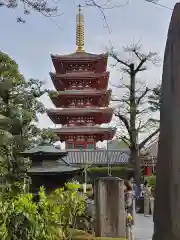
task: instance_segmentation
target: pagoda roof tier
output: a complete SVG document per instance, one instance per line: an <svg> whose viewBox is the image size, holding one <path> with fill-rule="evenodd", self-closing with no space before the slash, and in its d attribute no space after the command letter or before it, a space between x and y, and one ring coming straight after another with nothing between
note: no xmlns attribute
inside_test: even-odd
<svg viewBox="0 0 180 240"><path fill-rule="evenodd" d="M86 61L91 61L98 60L106 58L108 58L108 53L98 54L94 54L90 53L83 51L85 52L73 52L75 53L61 55L57 54L51 54L52 61L53 60L57 60L57 59L61 61L79 61L81 62L85 60Z"/></svg>
<svg viewBox="0 0 180 240"><path fill-rule="evenodd" d="M86 82L89 83L87 82L91 81L91 86L92 88L103 89L107 89L109 78L109 72L105 72L99 73L84 71L78 71L76 72L71 72L64 74L59 74L50 72L50 76L54 86L56 89L57 90L61 90L68 89L70 85L69 84L74 82L78 82L82 84L83 85L83 81L85 86L82 86L85 88L86 86Z"/></svg>
<svg viewBox="0 0 180 240"><path fill-rule="evenodd" d="M111 140L114 136L116 132L116 128L108 127L105 128L97 126L84 126L80 127L66 127L50 129L60 137L60 141L62 142L67 140L68 136L72 136L76 138L76 136L93 136L97 142L98 141Z"/></svg>
<svg viewBox="0 0 180 240"><path fill-rule="evenodd" d="M47 110L47 114L53 122L53 123L57 124L61 124L63 125L67 123L68 119L76 117L94 117L94 122L97 124L109 123L111 121L113 113L113 109L111 108L93 108L87 107L89 108L73 108L55 109L49 109Z"/></svg>
<svg viewBox="0 0 180 240"><path fill-rule="evenodd" d="M99 78L103 76L103 77L108 76L109 78L109 73L108 71L106 72L97 73L92 71L93 72L89 71L76 71L72 72L68 72L63 74L50 72L50 76L60 79L64 78L73 80L74 79L76 78L81 79L90 79L94 78L95 79Z"/></svg>
<svg viewBox="0 0 180 240"><path fill-rule="evenodd" d="M49 92L49 96L56 107L62 107L60 106L67 107L70 105L71 101L78 100L82 100L86 101L86 99L91 99L91 100L90 104L96 106L102 107L103 106L108 106L110 99L110 98L112 91L111 89L107 90L101 90L88 89L84 90L72 90L58 91L60 92L53 91Z"/></svg>
<svg viewBox="0 0 180 240"><path fill-rule="evenodd" d="M93 54L85 52L76 52L71 54L65 55L51 55L52 61L55 69L57 73L61 73L72 72L81 70L85 70L99 72L103 72L106 70L107 66L108 54Z"/></svg>

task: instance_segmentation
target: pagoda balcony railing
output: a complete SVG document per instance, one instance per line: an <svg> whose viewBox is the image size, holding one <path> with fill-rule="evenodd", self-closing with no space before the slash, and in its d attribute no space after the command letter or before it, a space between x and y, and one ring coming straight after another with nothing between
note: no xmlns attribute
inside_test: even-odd
<svg viewBox="0 0 180 240"><path fill-rule="evenodd" d="M104 107L100 107L96 105L88 104L87 105L83 103L81 104L70 104L66 107L69 108L85 108L90 109L88 108L98 109L102 109L103 108L104 110Z"/></svg>
<svg viewBox="0 0 180 240"><path fill-rule="evenodd" d="M71 123L65 124L62 126L66 128L73 127L89 127L97 125L95 123L81 122L75 122L77 123Z"/></svg>

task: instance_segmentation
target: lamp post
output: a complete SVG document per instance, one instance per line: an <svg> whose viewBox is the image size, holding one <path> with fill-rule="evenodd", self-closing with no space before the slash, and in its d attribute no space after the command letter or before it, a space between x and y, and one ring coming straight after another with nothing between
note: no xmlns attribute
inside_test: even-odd
<svg viewBox="0 0 180 240"><path fill-rule="evenodd" d="M109 141L107 137L107 151L106 149L107 157L108 171L108 176L109 176L113 175L111 173L111 167L109 155ZM109 136L108 135L108 137L109 137Z"/></svg>

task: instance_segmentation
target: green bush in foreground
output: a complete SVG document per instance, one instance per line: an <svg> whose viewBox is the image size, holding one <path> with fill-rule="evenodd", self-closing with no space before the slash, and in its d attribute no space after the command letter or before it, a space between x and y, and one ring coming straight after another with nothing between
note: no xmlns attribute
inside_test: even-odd
<svg viewBox="0 0 180 240"><path fill-rule="evenodd" d="M153 196L155 191L156 185L156 176L154 175L150 176L147 178L148 183L151 187Z"/></svg>
<svg viewBox="0 0 180 240"><path fill-rule="evenodd" d="M105 166L101 167L92 167L88 168L88 172L107 172L108 171L108 167L103 167ZM115 172L128 171L128 166L112 166L111 169L114 173Z"/></svg>
<svg viewBox="0 0 180 240"><path fill-rule="evenodd" d="M70 226L73 226L75 220L77 216L81 215L84 211L84 199L77 194L77 190L78 190L74 184L67 184L67 188L66 192L63 188L57 189L51 196L47 197L43 188L40 189L39 196L39 202L34 202L32 194L20 194L10 200L6 199L0 199L0 239L3 240L45 240L49 240L68 239L70 236Z"/></svg>
<svg viewBox="0 0 180 240"><path fill-rule="evenodd" d="M114 240L126 240L126 238L118 238L102 237L95 237L91 235L90 234L80 230L73 229L71 230L72 238L74 240L111 240L109 239Z"/></svg>

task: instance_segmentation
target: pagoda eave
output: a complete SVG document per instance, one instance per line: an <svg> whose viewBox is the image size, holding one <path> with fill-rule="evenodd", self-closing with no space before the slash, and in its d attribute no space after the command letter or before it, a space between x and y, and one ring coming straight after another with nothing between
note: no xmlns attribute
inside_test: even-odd
<svg viewBox="0 0 180 240"><path fill-rule="evenodd" d="M68 107L70 104L70 102L75 100L76 101L80 100L80 99L85 101L85 99L91 99L91 103L90 104L95 106L96 105L100 107L107 107L109 103L112 90L110 89L108 90L86 90L82 91L80 90L76 90L58 91L60 92L53 91L49 92L49 96L53 103L56 107Z"/></svg>
<svg viewBox="0 0 180 240"><path fill-rule="evenodd" d="M95 123L97 124L108 123L111 121L113 113L113 109L111 108L96 108L98 109L92 108L68 108L64 109L51 109L47 110L47 114L54 124L62 124L62 125L66 124L68 119L76 117L94 117L95 119Z"/></svg>
<svg viewBox="0 0 180 240"><path fill-rule="evenodd" d="M98 141L110 140L114 137L116 132L116 128L109 127L109 128L96 127L92 126L89 126L85 127L76 127L60 128L50 129L59 136L61 142L65 141L70 137L76 138L81 136L85 136L85 138L92 137Z"/></svg>
<svg viewBox="0 0 180 240"><path fill-rule="evenodd" d="M109 72L105 72L98 74L99 73L85 74L81 75L80 73L73 75L75 74L57 74L50 72L50 76L54 86L56 90L63 90L68 89L71 82L84 82L85 85L86 85L85 83L89 83L91 80L91 86L92 88L101 89L107 89L109 78ZM79 87L79 86L77 87L78 89ZM76 89L76 87L74 88Z"/></svg>
<svg viewBox="0 0 180 240"><path fill-rule="evenodd" d="M74 78L79 79L89 79L93 80L91 79L97 79L98 77L98 79L102 77L108 77L109 79L109 74L110 74L107 70L107 72L98 73L92 72L86 71L88 72L82 71L77 71L77 72L61 74L51 72L49 73L51 78L54 78L54 80L65 79L75 80L74 79Z"/></svg>
<svg viewBox="0 0 180 240"><path fill-rule="evenodd" d="M101 95L109 96L112 92L112 90L111 89L107 90L99 90L89 89L87 90L82 90L84 91L78 90L73 90L57 91L51 91L50 90L49 95L51 98L54 93L53 99L54 98L56 98L64 96L66 97L77 96L103 96Z"/></svg>
<svg viewBox="0 0 180 240"><path fill-rule="evenodd" d="M52 61L55 69L58 74L64 74L68 72L76 72L80 70L84 71L95 72L105 72L107 67L108 54L102 54L98 55L90 54L83 52L85 53L76 53L68 55L63 56L57 55L51 55Z"/></svg>
<svg viewBox="0 0 180 240"><path fill-rule="evenodd" d="M84 52L76 52L69 54L61 55L55 54L57 55L51 54L52 61L55 60L62 61L66 61L70 62L74 61L78 62L77 61L81 62L86 61L93 61L97 60L106 59L108 58L108 53L100 54L95 54Z"/></svg>

